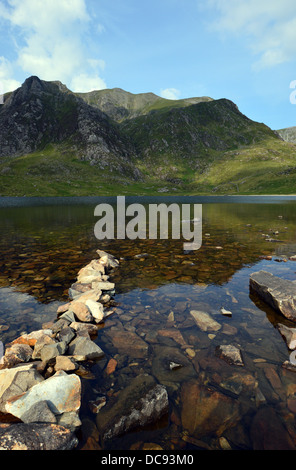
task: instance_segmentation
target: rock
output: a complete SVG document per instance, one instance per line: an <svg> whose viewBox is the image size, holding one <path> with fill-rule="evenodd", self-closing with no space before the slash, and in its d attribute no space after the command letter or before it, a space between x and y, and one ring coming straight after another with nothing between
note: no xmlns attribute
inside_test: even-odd
<svg viewBox="0 0 296 470"><path fill-rule="evenodd" d="M282 324L278 324L277 326L281 334L285 340L287 345L290 350L292 350L296 349L296 328L290 328Z"/></svg>
<svg viewBox="0 0 296 470"><path fill-rule="evenodd" d="M31 387L43 381L43 377L37 372L32 364L28 364L9 369L5 369L0 372L0 412L6 412L5 405L8 400L23 393L28 391Z"/></svg>
<svg viewBox="0 0 296 470"><path fill-rule="evenodd" d="M0 430L0 450L62 450L72 450L77 446L78 440L70 430L55 424L50 424L32 423L28 424L20 423L13 425L6 429Z"/></svg>
<svg viewBox="0 0 296 470"><path fill-rule="evenodd" d="M93 282L92 285L93 289L105 291L110 291L114 290L115 286L115 284L110 282Z"/></svg>
<svg viewBox="0 0 296 470"><path fill-rule="evenodd" d="M178 329L174 328L170 328L172 329L168 329L158 330L157 334L161 336L168 337L174 339L175 342L181 345L185 345L186 343L181 333Z"/></svg>
<svg viewBox="0 0 296 470"><path fill-rule="evenodd" d="M102 304L97 302L90 299L88 300L87 300L85 304L88 308L90 310L91 314L97 324L103 321L104 317L104 308Z"/></svg>
<svg viewBox="0 0 296 470"><path fill-rule="evenodd" d="M97 289L92 289L87 292L83 294L76 298L77 302L79 299L79 302L86 303L87 300L99 301L102 293L102 291Z"/></svg>
<svg viewBox="0 0 296 470"><path fill-rule="evenodd" d="M29 334L26 334L22 335L10 343L10 345L19 344L26 344L32 347L34 347L37 341L41 339L44 335L50 336L53 334L52 330L48 329L43 329L35 331L34 331Z"/></svg>
<svg viewBox="0 0 296 470"><path fill-rule="evenodd" d="M215 350L217 357L218 357L223 359L230 364L240 366L244 366L243 360L242 359L240 350L236 347L232 345L221 345L217 346L216 351Z"/></svg>
<svg viewBox="0 0 296 470"><path fill-rule="evenodd" d="M119 261L112 255L101 250L97 250L97 253L100 257L99 263L106 267L108 271L109 269L115 268L119 266Z"/></svg>
<svg viewBox="0 0 296 470"><path fill-rule="evenodd" d="M51 411L56 415L66 412L75 411L79 410L81 402L81 382L79 377L75 374L69 375L62 371L57 372L51 377L33 386L26 392L20 396L9 400L6 404L5 408L7 412L21 419L23 414L27 412L30 408L38 402L43 401L45 397Z"/></svg>
<svg viewBox="0 0 296 470"><path fill-rule="evenodd" d="M32 405L22 416L22 421L25 423L51 423L56 424L57 420L55 415L50 409L46 400L41 400Z"/></svg>
<svg viewBox="0 0 296 470"><path fill-rule="evenodd" d="M45 334L38 338L38 339L34 347L33 353L32 355L32 359L41 359L41 351L42 349L45 345L56 344L56 340L50 336L46 334Z"/></svg>
<svg viewBox="0 0 296 470"><path fill-rule="evenodd" d="M57 334L58 333L63 329L67 327L71 322L70 318L69 320L68 317L68 312L65 313L67 314L63 314L53 325L52 328L53 334ZM67 318L65 318L65 315L67 315Z"/></svg>
<svg viewBox="0 0 296 470"><path fill-rule="evenodd" d="M73 301L71 304L70 309L75 315L79 321L84 322L91 322L93 321L93 317L87 306L83 303L78 301Z"/></svg>
<svg viewBox="0 0 296 470"><path fill-rule="evenodd" d="M232 316L232 312L227 310L223 307L220 309L220 312L223 314L221 315Z"/></svg>
<svg viewBox="0 0 296 470"><path fill-rule="evenodd" d="M71 327L67 327L63 329L57 334L57 339L61 342L66 342L64 343L69 344L75 337L76 336L75 333Z"/></svg>
<svg viewBox="0 0 296 470"><path fill-rule="evenodd" d="M156 346L153 348L152 373L155 376L157 380L168 388L174 390L178 389L180 385L183 381L187 381L197 375L190 360L183 354L182 354L178 348L163 346ZM177 363L178 367L172 365Z"/></svg>
<svg viewBox="0 0 296 470"><path fill-rule="evenodd" d="M98 329L99 327L96 325L88 323L74 322L72 323L71 323L70 327L78 333L83 332L87 332L87 334L91 337L93 337L97 335Z"/></svg>
<svg viewBox="0 0 296 470"><path fill-rule="evenodd" d="M89 360L93 360L102 358L105 355L101 348L97 345L91 340L85 337L80 336L75 338L69 345L68 354L75 357L73 358L80 361Z"/></svg>
<svg viewBox="0 0 296 470"><path fill-rule="evenodd" d="M107 375L111 375L116 369L118 363L117 362L115 359L111 358L108 363L106 367L106 371Z"/></svg>
<svg viewBox="0 0 296 470"><path fill-rule="evenodd" d="M33 349L27 344L21 344L15 343L17 344L14 344L10 347L6 349L4 356L2 359L2 364L1 368L9 368L13 367L18 364L25 363L29 362L31 360L33 353Z"/></svg>
<svg viewBox="0 0 296 470"><path fill-rule="evenodd" d="M90 283L86 284L84 284L80 282L75 282L77 283L72 284L68 292L70 300L71 298L73 302L75 299L79 297L83 294L89 292L87 291L91 290L91 285Z"/></svg>
<svg viewBox="0 0 296 470"><path fill-rule="evenodd" d="M81 427L82 423L79 417L79 412L77 411L78 412L72 411L74 412L66 412L62 414L57 416L57 424L66 428L70 429L70 431L74 432L76 431Z"/></svg>
<svg viewBox="0 0 296 470"><path fill-rule="evenodd" d="M289 320L296 321L296 292L295 283L275 276L270 273L263 271L253 273L250 277L250 289L255 292L269 305Z"/></svg>
<svg viewBox="0 0 296 470"><path fill-rule="evenodd" d="M163 416L168 412L168 396L165 386L156 383L152 376L146 375L140 375L133 379L128 387L121 391L117 399L109 401L104 408L100 410L96 420L100 434L105 441L128 432L135 428L139 428L158 421Z"/></svg>
<svg viewBox="0 0 296 470"><path fill-rule="evenodd" d="M118 330L114 328L109 329L106 333L110 338L115 348L117 348L119 353L128 355L129 357L138 358L143 358L147 356L148 352L148 344L143 340L135 333L131 331L122 330Z"/></svg>
<svg viewBox="0 0 296 470"><path fill-rule="evenodd" d="M264 406L259 409L252 422L250 432L252 442L253 446L253 450L295 450L296 447L286 429L280 417L272 407L268 406Z"/></svg>
<svg viewBox="0 0 296 470"><path fill-rule="evenodd" d="M208 313L200 311L192 310L191 309L190 313L198 327L203 331L219 331L222 326L222 325L215 321Z"/></svg>
<svg viewBox="0 0 296 470"><path fill-rule="evenodd" d="M54 367L55 369L55 371L63 370L67 372L76 370L79 366L78 365L75 361L74 358L67 356L57 356L56 358L56 362Z"/></svg>
<svg viewBox="0 0 296 470"><path fill-rule="evenodd" d="M58 356L64 355L66 351L68 347L68 346L66 342L58 342L58 343L46 345L41 349L40 356L41 360L47 363L49 363Z"/></svg>
<svg viewBox="0 0 296 470"><path fill-rule="evenodd" d="M58 317L60 314L64 313L69 310L70 305L71 303L69 302L67 303L62 305L58 307L57 312Z"/></svg>
<svg viewBox="0 0 296 470"><path fill-rule="evenodd" d="M224 431L234 425L240 420L239 407L237 400L228 397L221 393L203 385L198 380L194 379L183 383L181 391L181 399L182 403L181 418L183 427L188 431L190 435L196 438L200 438L208 435L215 434L218 436L222 435Z"/></svg>

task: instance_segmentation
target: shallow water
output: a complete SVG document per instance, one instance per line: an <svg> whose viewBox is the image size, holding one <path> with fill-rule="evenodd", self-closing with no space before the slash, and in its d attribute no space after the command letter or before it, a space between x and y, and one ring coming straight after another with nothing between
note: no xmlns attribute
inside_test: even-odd
<svg viewBox="0 0 296 470"><path fill-rule="evenodd" d="M94 206L102 200L24 200L2 200L0 204L0 339L6 344L24 331L29 332L56 318L56 307L68 299L68 291L80 268L96 257L96 249L100 248L120 258L120 266L111 276L116 285L117 312L106 321L96 340L106 354L104 359L91 367L83 381L82 429L79 448L96 448L119 449L142 448L145 443L159 444L163 449L219 449L227 444L234 449L253 449L263 445L257 429L269 429L271 419L273 432L268 432L267 443L271 448L296 446L295 412L296 374L283 368L281 364L289 358L289 351L277 328L278 323L289 323L249 293L249 275L263 269L286 279L295 280L296 264L288 258L296 253L296 198L181 198L159 198L157 202L201 203L203 207L203 241L200 250L184 253L182 240L96 240L94 233ZM103 395L110 399L127 386L140 373L149 373L168 388L170 406L169 414L153 427L135 432L102 444L96 430L92 403ZM245 367L230 365L216 356L216 346L229 343L240 348ZM218 332L205 332L200 330L190 314L190 310L201 310L210 314L222 326ZM120 340L122 331L138 337L149 346L148 354L129 348ZM111 357L117 361L116 371L108 377L105 367ZM184 365L172 372L167 367L167 359ZM221 306L232 312L231 316L221 315ZM152 200L139 198L137 202L148 203Z"/></svg>

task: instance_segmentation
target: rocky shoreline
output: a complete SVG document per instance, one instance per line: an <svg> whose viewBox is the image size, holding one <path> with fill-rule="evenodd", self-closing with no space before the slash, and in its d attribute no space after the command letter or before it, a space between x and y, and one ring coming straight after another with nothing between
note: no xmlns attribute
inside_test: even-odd
<svg viewBox="0 0 296 470"><path fill-rule="evenodd" d="M83 375L85 361L99 361L104 355L104 351L94 342L99 328L113 312L109 303L114 293L115 285L109 281L109 273L119 265L119 261L105 251L97 250L100 259L93 260L78 272L77 280L69 290L69 302L58 307L56 320L45 325L39 330L18 337L8 345L0 364L0 414L2 418L0 424L0 450L68 450L75 449L79 443L76 434L82 424L79 418L79 412L81 405L81 380L79 375ZM168 409L168 396L165 388L158 384L149 376L144 375L137 378L131 385L134 404L138 404L136 413L129 413L129 416L118 416L112 412L108 422L108 434L115 435L139 423L144 424L159 419ZM114 429L110 428L110 419Z"/></svg>
<svg viewBox="0 0 296 470"><path fill-rule="evenodd" d="M76 281L69 289L69 301L58 308L56 320L42 325L42 329L20 336L6 346L6 351L0 363L0 450L72 450L78 446L79 440L77 436L82 425L79 415L82 403L82 378L87 369L87 362L91 365L105 357L104 351L96 342L98 332L113 313L121 310L114 308L113 296L115 292L115 284L110 281L110 275L119 265L119 261L105 251L97 250L99 256L78 272ZM159 336L173 338L186 352L188 360L174 348L160 349L153 363L154 375L141 373L133 378L115 399L103 400L92 404L96 409L96 426L102 440L106 441L122 435L134 429L165 419L169 411L168 389L172 386L172 380L178 380L180 373L189 379L182 385L182 425L192 434L199 436L198 425L207 426L196 402L197 397L203 404L213 400L219 409L223 400L226 416L236 418L237 411L230 399L239 395L241 387L247 387L259 406L264 400L256 381L244 376L249 381L246 385L238 373L233 375L234 382L221 382L220 386L228 391L228 396L202 388L191 371L193 363L196 370L203 369L203 359L195 361L195 352L176 328L157 330ZM263 271L250 275L250 289L289 320L296 321L291 315L296 297L294 282L281 279ZM113 343L120 353L123 344L133 351L133 357L146 358L148 344L130 330L112 329L106 332L107 337L111 334ZM190 320L212 340L222 329L226 335L232 332L205 311L190 309ZM213 362L223 360L228 366L244 370L245 365L243 351L232 343L221 342L215 349L215 358L208 358ZM296 329L283 324L278 324L278 328L290 351L296 351ZM106 362L107 375L111 375L117 367L116 360L112 358ZM296 372L296 365L287 360L282 366ZM281 386L276 383L277 376L269 372L268 378L280 390ZM232 311L221 308L220 315L232 317ZM158 382L158 372L165 361L165 370ZM190 440L190 436L184 435L182 439ZM174 370L174 378L170 377Z"/></svg>

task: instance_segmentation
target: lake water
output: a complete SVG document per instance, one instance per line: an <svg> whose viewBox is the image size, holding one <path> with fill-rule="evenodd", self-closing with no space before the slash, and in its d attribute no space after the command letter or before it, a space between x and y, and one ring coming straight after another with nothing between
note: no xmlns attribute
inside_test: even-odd
<svg viewBox="0 0 296 470"><path fill-rule="evenodd" d="M103 445L105 449L142 449L144 444L152 443L166 450L179 449L187 450L232 448L237 449L274 448L296 448L296 373L282 367L283 362L289 359L289 351L276 326L280 323L293 326L249 292L249 277L254 271L265 270L285 279L296 280L296 263L288 259L296 253L296 197L241 197L163 198L126 198L127 203L202 203L202 247L198 250L184 253L182 240L97 240L94 235L94 207L101 202L116 203L113 198L50 199L0 198L0 340L7 343L23 333L39 329L43 324L56 318L57 307L68 300L68 290L80 269L95 257L98 248L115 255L120 261L120 266L111 276L116 285L116 313L106 321L96 340L105 352L105 358L92 366L83 378L83 402L80 416L83 423L79 448L96 448ZM139 373L147 373L167 387L170 405L169 414L156 425L104 443L99 441L93 404L103 396L109 399L119 394ZM216 346L230 344L240 348L244 363L243 367L231 365L216 356ZM191 309L207 312L222 326L218 332L208 332L200 330L190 313ZM149 346L147 354L129 349L119 340L121 331L136 335ZM108 377L105 367L111 357L117 361L116 371ZM183 366L171 371L167 366L169 360ZM232 312L231 316L221 315L222 307Z"/></svg>

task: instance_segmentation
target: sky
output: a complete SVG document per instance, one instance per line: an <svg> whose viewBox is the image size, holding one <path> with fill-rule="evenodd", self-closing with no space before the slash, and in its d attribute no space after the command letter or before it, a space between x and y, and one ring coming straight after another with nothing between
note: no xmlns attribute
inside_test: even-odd
<svg viewBox="0 0 296 470"><path fill-rule="evenodd" d="M296 0L25 0L0 0L0 94L15 90L32 74L44 80L60 80L73 92L83 92L108 88L121 88L132 93L152 92L167 99L177 99L204 96L209 96L215 99L226 98L235 102L241 112L254 121L263 122L274 130L296 125Z"/></svg>

